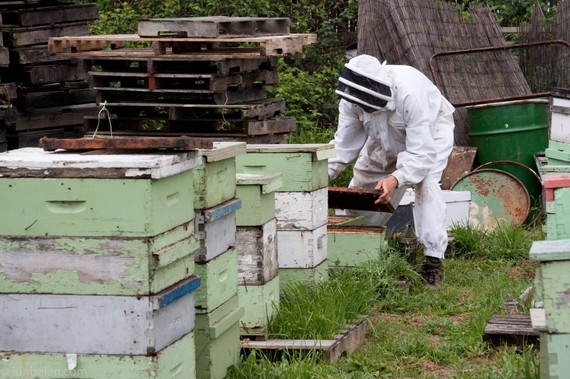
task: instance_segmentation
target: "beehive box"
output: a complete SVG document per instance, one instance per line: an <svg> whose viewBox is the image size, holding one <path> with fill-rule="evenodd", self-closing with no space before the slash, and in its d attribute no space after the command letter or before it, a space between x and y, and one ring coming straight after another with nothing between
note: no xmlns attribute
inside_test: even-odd
<svg viewBox="0 0 570 379"><path fill-rule="evenodd" d="M34 293L57 294L110 295L147 295L157 293L178 282L191 276L194 272L194 252L199 248L199 242L194 233L193 223L187 223L151 238L123 237L0 237L0 293Z"/></svg>
<svg viewBox="0 0 570 379"><path fill-rule="evenodd" d="M238 285L262 285L274 279L278 272L278 260L276 218L273 218L261 226L237 227L235 248L238 253Z"/></svg>
<svg viewBox="0 0 570 379"><path fill-rule="evenodd" d="M200 247L196 252L196 262L205 263L225 252L235 244L236 236L236 213L241 207L241 200L237 199L233 199L219 205L211 208L200 210L195 210L196 213L195 224L196 233L200 241Z"/></svg>
<svg viewBox="0 0 570 379"><path fill-rule="evenodd" d="M216 309L209 313L198 312L196 315L195 336L196 350L196 377L199 379L222 379L226 377L228 368L238 362L240 350L240 331L239 324L244 312L243 308L239 304L238 296L237 295Z"/></svg>
<svg viewBox="0 0 570 379"><path fill-rule="evenodd" d="M236 197L236 155L245 154L245 142L214 142L214 149L201 149L200 152L203 156L201 164L196 170L194 181L195 198L194 205L194 209L205 209L213 207L223 203Z"/></svg>
<svg viewBox="0 0 570 379"><path fill-rule="evenodd" d="M0 307L4 310L0 327L0 351L55 353L140 355L153 355L193 330L195 318L194 305L194 292L200 284L200 278L192 277L156 295L148 296L104 296L82 295L16 294L0 294Z"/></svg>
<svg viewBox="0 0 570 379"><path fill-rule="evenodd" d="M117 355L62 353L52 354L0 352L0 358L3 362L0 366L0 377L8 379L58 379L63 378L86 379L106 379L113 378L136 379L192 379L196 377L194 332L190 332L165 348L161 352L151 355Z"/></svg>
<svg viewBox="0 0 570 379"><path fill-rule="evenodd" d="M543 181L545 205L547 215L546 224L547 239L552 240L570 238L570 175L547 175Z"/></svg>
<svg viewBox="0 0 570 379"><path fill-rule="evenodd" d="M314 230L326 224L328 220L328 188L322 188L313 191L293 192L276 192L275 197L277 224L278 230Z"/></svg>
<svg viewBox="0 0 570 379"><path fill-rule="evenodd" d="M264 333L266 330L268 320L279 310L280 279L278 274L274 279L262 285L257 286L251 285L238 285L238 292L239 304L244 308L244 314L241 319L240 324L242 335L250 335Z"/></svg>
<svg viewBox="0 0 570 379"><path fill-rule="evenodd" d="M567 143L570 143L570 89L554 91L550 102L550 133L549 138L555 141Z"/></svg>
<svg viewBox="0 0 570 379"><path fill-rule="evenodd" d="M48 152L35 148L27 148L0 153L0 206L2 210L0 221L0 236L66 236L99 237L103 236L142 237L156 236L194 219L193 169L199 165L199 156L196 151L170 154L83 154Z"/></svg>
<svg viewBox="0 0 570 379"><path fill-rule="evenodd" d="M536 275L537 284L534 288L542 290L538 297L541 299L544 310L545 322L545 329L553 333L563 334L570 333L570 305L567 300L567 293L570 292L570 280L568 276L570 269L570 239L538 241L533 242L529 255L531 259L535 260L540 262L540 275Z"/></svg>
<svg viewBox="0 0 570 379"><path fill-rule="evenodd" d="M570 142L564 142L556 141L551 139L549 142L548 147L545 151L545 155L551 162L555 163L566 164L570 164Z"/></svg>
<svg viewBox="0 0 570 379"><path fill-rule="evenodd" d="M241 199L243 206L237 213L237 226L259 226L264 224L275 217L275 191L279 189L283 184L281 174L277 173L267 173L255 174L239 173L236 175L237 185L237 197Z"/></svg>
<svg viewBox="0 0 570 379"><path fill-rule="evenodd" d="M328 159L335 156L334 145L328 144L247 144L247 153L236 158L238 173L282 173L283 185L278 191L283 192L311 191L323 188L328 186Z"/></svg>
<svg viewBox="0 0 570 379"><path fill-rule="evenodd" d="M279 272L278 276L280 279L280 284L282 289L287 287L288 285L296 283L304 283L309 284L327 281L329 277L329 261L325 259L322 263L315 267L309 268L279 268Z"/></svg>
<svg viewBox="0 0 570 379"><path fill-rule="evenodd" d="M327 259L327 226L326 224L313 230L277 230L278 262L280 268L312 268L317 266Z"/></svg>
<svg viewBox="0 0 570 379"><path fill-rule="evenodd" d="M386 229L383 227L378 227L358 225L353 225L356 222L354 217L347 216L343 217L339 216L330 216L327 228L327 258L330 263L342 266L355 266L364 264L379 257L380 251L387 247L386 234Z"/></svg>
<svg viewBox="0 0 570 379"><path fill-rule="evenodd" d="M540 333L540 379L558 379L567 377L570 370L570 360L567 359L570 354L570 334L554 334Z"/></svg>
<svg viewBox="0 0 570 379"><path fill-rule="evenodd" d="M210 312L229 300L237 294L238 263L237 252L233 247L222 254L211 260L205 263L196 263L196 273L201 279L201 287L196 291L195 298L195 303L200 312Z"/></svg>

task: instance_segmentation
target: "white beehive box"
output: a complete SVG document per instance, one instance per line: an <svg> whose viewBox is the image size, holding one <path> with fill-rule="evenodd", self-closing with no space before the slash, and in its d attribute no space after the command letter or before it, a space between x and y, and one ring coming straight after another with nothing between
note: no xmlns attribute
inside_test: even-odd
<svg viewBox="0 0 570 379"><path fill-rule="evenodd" d="M314 268L327 259L327 226L326 224L314 230L300 230L298 231L278 230L277 234L278 250L278 262L279 268Z"/></svg>
<svg viewBox="0 0 570 379"><path fill-rule="evenodd" d="M551 113L550 128L550 139L553 140L566 143L570 143L570 93L564 96L562 93L555 93L551 100L550 109Z"/></svg>
<svg viewBox="0 0 570 379"><path fill-rule="evenodd" d="M238 199L233 199L222 204L208 209L200 210L195 210L195 232L198 236L200 240L200 247L196 252L195 258L196 262L205 263L225 252L235 244L236 236L236 213L241 207L241 201Z"/></svg>
<svg viewBox="0 0 570 379"><path fill-rule="evenodd" d="M278 230L313 230L324 225L328 222L328 188L324 188L306 192L275 192L275 204Z"/></svg>
<svg viewBox="0 0 570 379"><path fill-rule="evenodd" d="M0 322L0 351L48 353L152 355L193 331L195 321L194 298L193 293L200 284L200 278L193 277L156 295L148 296L109 296L30 294L0 294L0 308L3 312Z"/></svg>

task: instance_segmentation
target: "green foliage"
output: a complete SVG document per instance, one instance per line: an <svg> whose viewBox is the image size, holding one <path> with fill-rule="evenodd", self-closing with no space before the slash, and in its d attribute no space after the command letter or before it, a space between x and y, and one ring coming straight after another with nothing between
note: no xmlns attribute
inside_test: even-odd
<svg viewBox="0 0 570 379"><path fill-rule="evenodd" d="M499 224L498 227L490 231L480 229L469 226L455 226L451 232L455 239L455 257L471 258L504 259L523 259L528 257L529 250L533 241L544 239L544 234L539 226L527 229L508 224Z"/></svg>
<svg viewBox="0 0 570 379"><path fill-rule="evenodd" d="M398 279L403 277L408 278L414 288L419 288L420 277L407 263L403 257L393 250L389 249L381 252L378 259L366 265L354 267L335 267L331 270L329 280L317 283L306 283L298 282L290 283L282 289L279 308L273 319L269 321L269 334L275 338L318 339L331 339L350 322L354 322L360 315L368 315L376 304L395 301L405 296L404 291L398 284Z"/></svg>

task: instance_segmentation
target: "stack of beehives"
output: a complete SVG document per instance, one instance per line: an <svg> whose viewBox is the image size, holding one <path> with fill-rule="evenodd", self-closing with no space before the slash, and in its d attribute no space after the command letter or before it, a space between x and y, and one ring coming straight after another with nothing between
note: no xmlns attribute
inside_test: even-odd
<svg viewBox="0 0 570 379"><path fill-rule="evenodd" d="M550 129L549 144L544 156L536 159L543 182L546 213L546 232L547 240L534 242L530 252L530 257L540 262L535 281L535 308L531 310L531 317L534 329L540 331L541 367L541 378L558 378L570 371L570 363L565 359L570 353L570 307L566 297L570 289L570 282L567 275L570 265L570 89L555 90L550 103Z"/></svg>
<svg viewBox="0 0 570 379"><path fill-rule="evenodd" d="M240 322L242 336L260 338L267 337L267 323L276 313L279 308L280 298L280 285L278 267L277 221L276 217L275 192L283 185L281 173L237 173L237 193L243 204L243 209L239 211L237 217L236 248L239 252L238 269L238 286L239 300L245 311L244 316Z"/></svg>
<svg viewBox="0 0 570 379"><path fill-rule="evenodd" d="M196 346L197 378L204 379L216 378L221 379L225 377L230 366L236 363L239 357L240 321L244 312L238 298L238 259L239 251L236 247L236 214L242 207L241 199L236 197L236 157L246 152L244 142L216 142L212 150L202 150L203 158L194 175L194 187L195 193L194 206L196 215L195 222L196 233L200 240L200 247L195 256L196 270L202 283L196 294Z"/></svg>
<svg viewBox="0 0 570 379"><path fill-rule="evenodd" d="M283 144L265 145L247 144L247 154L237 157L238 172L249 173L281 173L283 184L275 193L275 204L277 224L277 240L279 279L282 286L294 281L319 281L328 278L327 243L328 201L328 158L334 156L334 146L326 144Z"/></svg>
<svg viewBox="0 0 570 379"><path fill-rule="evenodd" d="M66 35L89 35L88 22L98 18L98 12L95 4L76 4L52 0L39 2L7 1L0 2L1 26L5 48L0 49L0 82L5 83L14 83L17 87L17 96L11 98L0 107L0 128L6 136L6 141L2 141L0 131L0 151L32 146L37 148L39 139L44 136L63 137L73 137L82 136L83 116L97 114L98 109L95 103L95 91L89 88L86 69L83 61L68 57L51 56L48 51L48 39L55 36Z"/></svg>
<svg viewBox="0 0 570 379"><path fill-rule="evenodd" d="M0 307L3 311L0 326L0 378L194 378L196 374L195 343L195 293L201 282L195 273L195 254L201 243L195 232L194 191L194 172L203 161L198 151L137 154L103 154L49 153L37 148L15 149L0 155Z"/></svg>
<svg viewBox="0 0 570 379"><path fill-rule="evenodd" d="M295 118L284 117L285 101L268 98L266 86L278 83L277 57L301 52L303 47L316 41L316 36L311 34L290 34L288 18L230 17L217 16L200 18L154 19L139 22L138 34L50 38L50 50L54 55L81 58L92 68L89 73L92 88L98 92L97 104L108 109L110 117L103 111L103 117L86 117L85 122L86 129L92 131L100 125L99 132L108 133L112 129L115 134L148 135L180 134L261 143L283 143L287 141L288 134L296 128ZM124 47L129 43L146 46L138 48Z"/></svg>

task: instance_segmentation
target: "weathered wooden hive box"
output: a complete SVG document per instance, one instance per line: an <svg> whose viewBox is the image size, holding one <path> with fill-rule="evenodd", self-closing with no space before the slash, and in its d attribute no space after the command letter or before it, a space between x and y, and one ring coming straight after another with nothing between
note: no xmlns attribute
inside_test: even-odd
<svg viewBox="0 0 570 379"><path fill-rule="evenodd" d="M335 215L337 216L329 216L327 231L328 245L328 260L330 264L342 266L357 266L376 259L380 256L380 251L387 247L386 234L386 227L363 226L361 217Z"/></svg>
<svg viewBox="0 0 570 379"><path fill-rule="evenodd" d="M67 153L48 153L36 148L26 148L3 153L0 157L0 200L2 211L0 219L0 250L2 255L0 275L0 293L32 293L107 295L136 295L156 293L192 275L194 271L194 252L199 246L194 230L192 171L199 163L198 153L123 155L112 154L90 155Z"/></svg>
<svg viewBox="0 0 570 379"><path fill-rule="evenodd" d="M328 182L328 159L334 156L334 146L326 144L297 144L259 145L247 144L247 154L238 158L238 171L246 173L281 173L284 185L275 192L275 203L277 223L277 234L279 274L282 286L290 281L307 281L322 280L328 278L327 251L327 234L326 230L328 210L327 192Z"/></svg>
<svg viewBox="0 0 570 379"><path fill-rule="evenodd" d="M239 257L238 286L239 300L244 309L244 315L241 321L241 334L249 336L266 334L267 321L277 312L279 305L279 280L277 230L277 220L275 216L275 191L282 187L283 183L281 174L277 173L237 173L237 189L238 195L243 202L244 206L238 213L236 244Z"/></svg>
<svg viewBox="0 0 570 379"><path fill-rule="evenodd" d="M555 141L566 143L570 143L570 89L561 89L554 90L550 102L550 132L549 139Z"/></svg>

